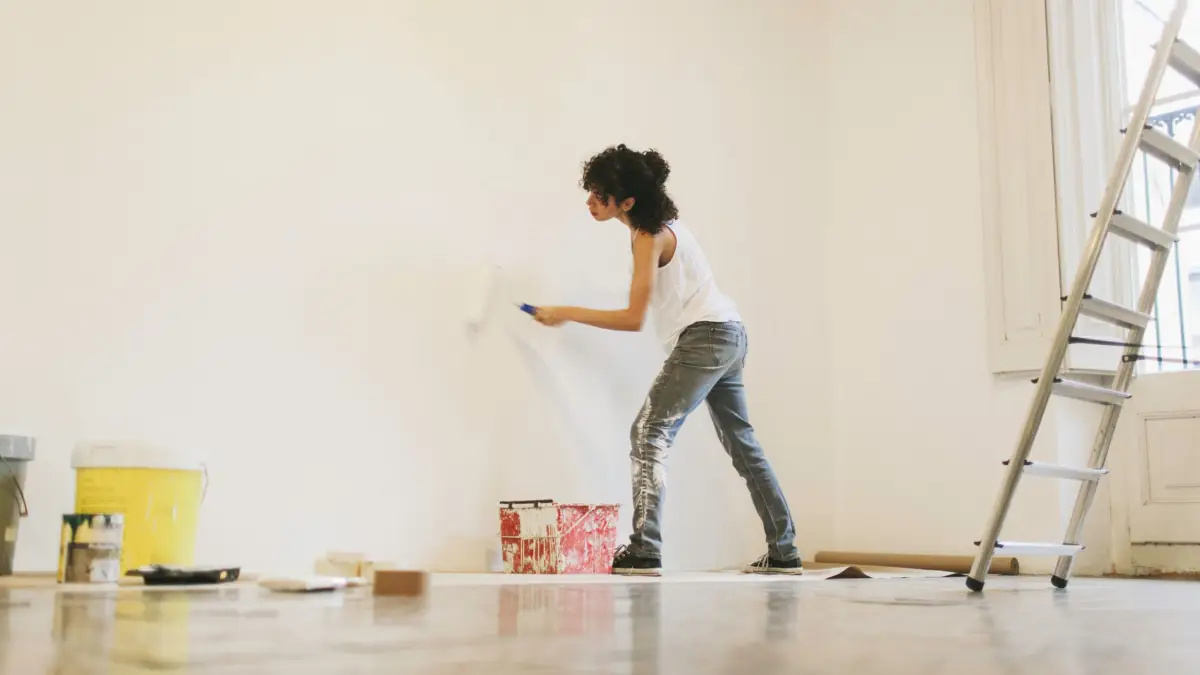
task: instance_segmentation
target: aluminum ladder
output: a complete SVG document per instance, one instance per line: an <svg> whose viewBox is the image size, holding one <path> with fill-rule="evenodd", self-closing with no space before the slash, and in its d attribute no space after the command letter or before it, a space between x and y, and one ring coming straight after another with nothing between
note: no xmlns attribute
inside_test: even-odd
<svg viewBox="0 0 1200 675"><path fill-rule="evenodd" d="M1041 373L1018 441L1007 466L1006 475L983 534L966 586L973 591L982 591L992 558L998 549L1006 554L1059 556L1051 581L1056 588L1065 588L1076 555L1083 549L1079 542L1085 518L1105 470L1105 464L1122 405L1126 401L1145 332L1171 249L1178 240L1178 225L1200 156L1200 122L1195 125L1187 147L1146 124L1166 69L1170 67L1200 87L1200 52L1177 39L1188 7L1188 0L1178 0L1155 48L1155 54L1106 185L1084 255L1065 302L1052 345ZM999 535L1021 477L1027 475L1080 481L1080 489L1062 543L1031 543L1000 541ZM1087 468L1033 462L1028 459L1051 395L1073 398L1105 406ZM1125 330L1125 352L1108 388L1068 380L1060 374L1077 320L1081 314L1113 324ZM1108 235L1115 235L1152 249L1152 258L1135 310L1094 298L1087 293ZM1157 228L1117 209L1138 149L1178 171L1162 224Z"/></svg>

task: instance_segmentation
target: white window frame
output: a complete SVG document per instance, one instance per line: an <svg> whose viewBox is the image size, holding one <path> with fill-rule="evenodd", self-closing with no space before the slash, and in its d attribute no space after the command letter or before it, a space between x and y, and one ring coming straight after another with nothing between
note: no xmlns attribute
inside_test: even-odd
<svg viewBox="0 0 1200 675"><path fill-rule="evenodd" d="M1030 373L1041 369L1062 312L1060 297L1067 293L1094 221L1090 218L1116 154L1122 112L1120 51L1112 48L1120 36L1118 0L976 0L976 28L988 350L990 369L995 373ZM1098 296L1126 305L1133 303L1135 262L1132 249L1111 237L1090 289ZM1070 347L1066 365L1068 371L1113 372L1120 359L1113 349ZM1097 337L1120 337L1116 329L1084 318L1076 333Z"/></svg>

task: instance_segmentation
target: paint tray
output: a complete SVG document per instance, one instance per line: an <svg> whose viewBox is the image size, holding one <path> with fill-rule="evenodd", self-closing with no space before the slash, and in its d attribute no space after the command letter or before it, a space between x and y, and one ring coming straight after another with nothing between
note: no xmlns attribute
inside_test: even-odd
<svg viewBox="0 0 1200 675"><path fill-rule="evenodd" d="M150 586L177 585L200 585L230 583L238 580L240 576L240 568L234 567L186 567L154 565L134 569L127 572L126 576L138 576L142 577L144 584Z"/></svg>

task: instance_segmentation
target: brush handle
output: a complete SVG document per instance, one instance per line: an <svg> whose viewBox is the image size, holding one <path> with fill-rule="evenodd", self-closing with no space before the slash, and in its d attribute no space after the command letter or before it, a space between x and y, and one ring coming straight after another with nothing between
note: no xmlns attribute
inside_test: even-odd
<svg viewBox="0 0 1200 675"><path fill-rule="evenodd" d="M526 303L518 304L518 308L522 311L532 316L536 314L537 308L534 306Z"/></svg>

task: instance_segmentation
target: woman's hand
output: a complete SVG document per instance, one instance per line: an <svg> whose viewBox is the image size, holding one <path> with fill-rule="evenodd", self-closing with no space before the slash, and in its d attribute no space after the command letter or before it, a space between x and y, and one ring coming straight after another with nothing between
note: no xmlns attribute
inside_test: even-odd
<svg viewBox="0 0 1200 675"><path fill-rule="evenodd" d="M566 308L551 306L542 306L537 308L534 317L538 322L546 326L553 327L557 327L569 321L567 314Z"/></svg>

